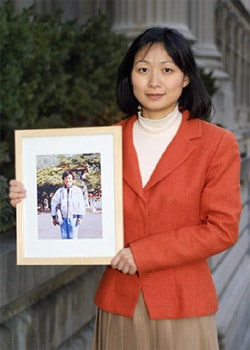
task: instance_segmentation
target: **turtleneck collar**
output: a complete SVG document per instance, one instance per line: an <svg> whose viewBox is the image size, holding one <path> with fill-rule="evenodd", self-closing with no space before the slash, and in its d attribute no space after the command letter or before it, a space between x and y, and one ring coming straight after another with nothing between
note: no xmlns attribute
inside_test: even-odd
<svg viewBox="0 0 250 350"><path fill-rule="evenodd" d="M171 129L175 124L178 120L180 120L182 115L178 108L177 104L175 108L173 111L163 118L159 119L151 119L143 117L140 111L138 113L138 124L137 124L140 129L146 132L153 133L164 133L167 129Z"/></svg>

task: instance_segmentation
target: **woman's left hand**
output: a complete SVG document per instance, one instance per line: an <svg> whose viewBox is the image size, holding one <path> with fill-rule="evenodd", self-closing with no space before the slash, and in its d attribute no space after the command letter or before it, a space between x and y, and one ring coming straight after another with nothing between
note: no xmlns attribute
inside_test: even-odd
<svg viewBox="0 0 250 350"><path fill-rule="evenodd" d="M132 252L130 248L124 248L118 252L116 256L112 259L111 264L111 265L113 269L117 269L125 274L129 274L132 275L136 273L137 271L137 266L136 266Z"/></svg>

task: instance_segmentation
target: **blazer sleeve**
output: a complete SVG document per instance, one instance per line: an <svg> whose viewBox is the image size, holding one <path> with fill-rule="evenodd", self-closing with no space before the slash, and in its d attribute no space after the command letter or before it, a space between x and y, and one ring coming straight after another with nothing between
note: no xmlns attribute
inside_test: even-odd
<svg viewBox="0 0 250 350"><path fill-rule="evenodd" d="M130 247L137 265L139 272L151 272L157 270L189 264L199 260L208 258L227 249L237 241L241 209L240 186L240 157L238 145L234 136L231 132L226 131L211 161L207 170L204 188L201 193L200 210L200 223L193 226L182 227L175 230L157 234L154 234L130 243Z"/></svg>

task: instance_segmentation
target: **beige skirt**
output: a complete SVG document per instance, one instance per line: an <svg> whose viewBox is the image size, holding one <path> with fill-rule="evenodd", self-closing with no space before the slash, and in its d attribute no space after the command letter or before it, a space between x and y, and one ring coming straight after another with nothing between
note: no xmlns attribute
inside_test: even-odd
<svg viewBox="0 0 250 350"><path fill-rule="evenodd" d="M215 316L213 315L191 318L179 319L153 320L149 319L142 294L141 294L135 310L133 318L126 317L109 313L99 310L97 315L93 341L93 350L219 350L218 346L216 324Z"/></svg>

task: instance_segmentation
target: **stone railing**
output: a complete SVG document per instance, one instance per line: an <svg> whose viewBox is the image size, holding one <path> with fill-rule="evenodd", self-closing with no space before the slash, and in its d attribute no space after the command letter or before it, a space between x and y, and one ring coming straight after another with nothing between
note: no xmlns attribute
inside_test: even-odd
<svg viewBox="0 0 250 350"><path fill-rule="evenodd" d="M213 257L210 261L210 266L212 270L214 279L219 297L219 310L217 314L217 323L221 350L243 350L250 349L250 260L249 249L250 227L250 200L249 196L250 186L250 158L246 154L242 160L241 179L241 192L243 208L241 218L238 242L229 250Z"/></svg>
<svg viewBox="0 0 250 350"><path fill-rule="evenodd" d="M0 237L0 274L1 278L0 289L0 350L45 350L56 349L60 350L77 349L91 349L91 344L93 327L95 316L95 308L93 300L97 285L103 270L102 266L16 266L16 259L15 234Z"/></svg>

